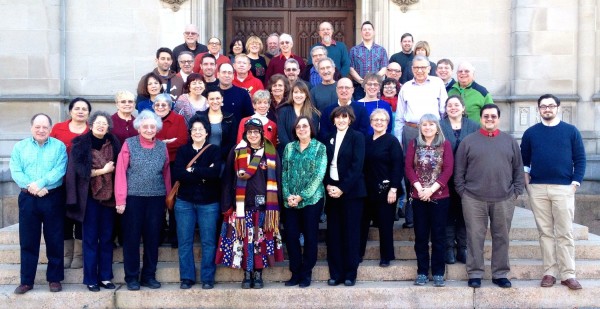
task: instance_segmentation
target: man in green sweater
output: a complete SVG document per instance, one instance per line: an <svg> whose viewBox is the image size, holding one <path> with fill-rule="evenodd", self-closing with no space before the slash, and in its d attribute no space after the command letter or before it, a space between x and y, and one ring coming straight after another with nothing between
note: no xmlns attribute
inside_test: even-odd
<svg viewBox="0 0 600 309"><path fill-rule="evenodd" d="M479 289L484 272L484 261L483 252L489 217L492 239L492 257L491 266L493 283L503 288L511 288L511 282L507 279L510 268L508 252L510 239L509 234L515 206L515 200L524 190L524 174L521 153L517 141L507 133L501 132L498 128L500 121L500 110L497 105L489 104L482 107L480 116L481 120L481 129L469 135L460 143L455 156L455 170L454 175L456 190L462 199L463 211L467 234L467 254L466 267L469 278L468 286Z"/></svg>
<svg viewBox="0 0 600 309"><path fill-rule="evenodd" d="M474 81L474 76L475 68L470 62L462 62L457 69L457 78L458 82L453 85L448 91L448 96L455 95L460 95L463 99L465 103L465 110L468 118L476 122L480 122L480 112L482 107L487 104L493 104L492 96L491 95L486 88Z"/></svg>

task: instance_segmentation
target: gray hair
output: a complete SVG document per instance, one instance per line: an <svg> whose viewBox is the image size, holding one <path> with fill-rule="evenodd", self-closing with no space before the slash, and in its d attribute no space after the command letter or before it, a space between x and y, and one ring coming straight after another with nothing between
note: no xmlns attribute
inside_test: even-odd
<svg viewBox="0 0 600 309"><path fill-rule="evenodd" d="M388 112L385 109L381 108L375 108L371 113L369 120L372 121L372 120L375 116L380 114L384 115L388 122L390 121L390 116Z"/></svg>
<svg viewBox="0 0 600 309"><path fill-rule="evenodd" d="M108 128L109 130L113 128L113 124L111 116L106 112L102 111L96 111L89 117L88 122L88 123L90 126L91 127L98 117L103 117L106 119L108 126Z"/></svg>
<svg viewBox="0 0 600 309"><path fill-rule="evenodd" d="M156 123L157 131L160 131L162 128L163 122L162 124L162 119L152 111L150 110L144 110L138 114L138 117L136 117L133 123L134 128L138 131L140 127L142 122L146 120L152 120Z"/></svg>
<svg viewBox="0 0 600 309"><path fill-rule="evenodd" d="M119 101L126 98L130 98L133 100L135 100L135 96L132 92L125 90L119 90L115 95L115 103L119 103Z"/></svg>
<svg viewBox="0 0 600 309"><path fill-rule="evenodd" d="M286 33L282 33L279 37L279 40L282 41L282 40L285 41L285 40L289 39L289 40L293 45L293 39L291 35Z"/></svg>
<svg viewBox="0 0 600 309"><path fill-rule="evenodd" d="M321 63L325 61L329 61L334 69L335 69L335 63L333 59L328 57L321 59L318 64L317 68L320 68Z"/></svg>
<svg viewBox="0 0 600 309"><path fill-rule="evenodd" d="M299 63L296 59L289 57L291 58L289 58L285 61L284 66L285 68L285 65L290 64L288 63L295 64L298 68L300 67Z"/></svg>
<svg viewBox="0 0 600 309"><path fill-rule="evenodd" d="M415 55L412 61L413 63L417 61L423 61L427 62L428 66L430 66L430 64L428 58L425 56L419 55Z"/></svg>
<svg viewBox="0 0 600 309"><path fill-rule="evenodd" d="M426 142L421 132L421 127L424 122L433 122L436 126L437 132L430 146L433 147L437 147L441 146L444 142L445 138L443 133L438 119L435 115L431 114L425 114L419 119L418 129L417 146L426 146Z"/></svg>
<svg viewBox="0 0 600 309"><path fill-rule="evenodd" d="M257 90L252 97L252 103L254 104L258 102L258 101L267 100L270 104L270 100L271 96L269 91L267 90Z"/></svg>
<svg viewBox="0 0 600 309"><path fill-rule="evenodd" d="M178 62L179 61L181 56L184 55L188 55L194 59L195 57L193 53L188 51L181 51L177 58Z"/></svg>
<svg viewBox="0 0 600 309"><path fill-rule="evenodd" d="M170 94L165 93L161 93L155 97L155 103L161 101L163 101L167 103L170 109L172 107L173 103L172 99L170 95Z"/></svg>
<svg viewBox="0 0 600 309"><path fill-rule="evenodd" d="M314 46L311 50L310 55L312 56L314 52L318 50L322 50L325 56L329 55L327 50L324 46L320 45L316 45L318 46Z"/></svg>

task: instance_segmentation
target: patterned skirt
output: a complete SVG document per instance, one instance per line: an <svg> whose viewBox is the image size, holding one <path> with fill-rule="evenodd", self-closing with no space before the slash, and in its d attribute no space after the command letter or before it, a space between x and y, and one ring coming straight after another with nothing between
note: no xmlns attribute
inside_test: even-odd
<svg viewBox="0 0 600 309"><path fill-rule="evenodd" d="M235 226L235 220L236 216L235 212L224 219L219 240L219 247L216 254L216 264L222 264L229 267L249 271L266 268L277 262L283 261L283 252L280 232L266 232L263 230L265 218L265 212L256 210L250 210L245 212L245 226L246 236L239 238Z"/></svg>

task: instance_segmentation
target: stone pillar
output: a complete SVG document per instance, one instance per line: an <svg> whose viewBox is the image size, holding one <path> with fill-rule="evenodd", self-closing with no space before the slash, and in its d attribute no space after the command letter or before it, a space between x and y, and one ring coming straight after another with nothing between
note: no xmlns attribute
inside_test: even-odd
<svg viewBox="0 0 600 309"><path fill-rule="evenodd" d="M579 0L577 32L577 81L576 88L579 95L580 99L576 107L577 114L575 120L580 131L594 131L597 120L597 113L591 98L596 90L595 84L596 84L597 61L596 52L596 25L597 9L596 0Z"/></svg>

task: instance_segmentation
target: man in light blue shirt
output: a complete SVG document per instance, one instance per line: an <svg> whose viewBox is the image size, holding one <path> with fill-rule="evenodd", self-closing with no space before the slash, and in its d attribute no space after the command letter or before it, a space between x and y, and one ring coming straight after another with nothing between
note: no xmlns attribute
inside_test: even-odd
<svg viewBox="0 0 600 309"><path fill-rule="evenodd" d="M43 227L43 233L46 244L46 251L48 262L46 278L49 282L50 292L57 292L62 290L61 282L64 278L63 251L63 224L65 209L61 187L66 170L67 158L66 147L62 142L49 136L51 129L52 121L48 115L39 113L33 116L31 120L31 130L32 136L18 142L13 148L10 159L10 169L12 178L22 190L18 198L19 212L19 230L21 263L20 274L21 272L20 286L15 289L14 294L23 294L33 288L39 256L40 236Z"/></svg>

